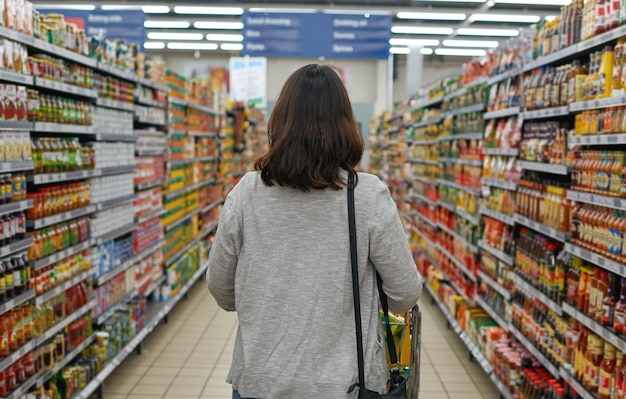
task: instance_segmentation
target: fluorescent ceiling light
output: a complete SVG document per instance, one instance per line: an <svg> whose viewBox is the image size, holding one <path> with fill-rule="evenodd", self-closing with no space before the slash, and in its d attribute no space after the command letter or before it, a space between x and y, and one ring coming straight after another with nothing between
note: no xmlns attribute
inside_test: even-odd
<svg viewBox="0 0 626 399"><path fill-rule="evenodd" d="M243 35L235 34L206 34L206 39L210 41L224 41L235 42L239 42L243 41Z"/></svg>
<svg viewBox="0 0 626 399"><path fill-rule="evenodd" d="M502 22L525 23L535 23L540 21L542 19L538 16L534 15L525 15L505 14L479 13L471 15L469 19L472 21L495 22Z"/></svg>
<svg viewBox="0 0 626 399"><path fill-rule="evenodd" d="M463 36L487 36L510 37L515 37L519 35L519 31L515 29L493 29L471 28L460 28L457 30L457 34Z"/></svg>
<svg viewBox="0 0 626 399"><path fill-rule="evenodd" d="M393 38L389 40L390 45L395 46L435 46L439 45L439 40L427 39L413 39L397 38Z"/></svg>
<svg viewBox="0 0 626 399"><path fill-rule="evenodd" d="M142 9L146 14L166 14L170 12L170 10L169 6L143 6Z"/></svg>
<svg viewBox="0 0 626 399"><path fill-rule="evenodd" d="M407 47L391 47L389 51L392 54L409 54L411 50Z"/></svg>
<svg viewBox="0 0 626 399"><path fill-rule="evenodd" d="M189 6L174 6L174 12L178 14L195 14L218 15L242 15L244 10L239 7L211 7Z"/></svg>
<svg viewBox="0 0 626 399"><path fill-rule="evenodd" d="M160 28L164 29L171 28L185 29L190 27L190 23L186 21L165 21L149 20L144 22L144 28L153 28L157 29Z"/></svg>
<svg viewBox="0 0 626 399"><path fill-rule="evenodd" d="M551 16L546 16L545 15L544 20L549 22L552 21L558 17L554 15Z"/></svg>
<svg viewBox="0 0 626 399"><path fill-rule="evenodd" d="M419 1L426 2L457 2L476 3L483 3L487 0L411 0L415 2L421 2Z"/></svg>
<svg viewBox="0 0 626 399"><path fill-rule="evenodd" d="M243 48L243 44L237 43L224 43L220 45L220 49L222 50L233 51L241 51Z"/></svg>
<svg viewBox="0 0 626 399"><path fill-rule="evenodd" d="M144 48L147 49L164 49L165 47L165 43L163 42L145 42L144 44Z"/></svg>
<svg viewBox="0 0 626 399"><path fill-rule="evenodd" d="M392 13L388 11L372 10L363 10L329 9L323 9L322 12L329 14L338 14L361 15L367 17L371 15L389 15Z"/></svg>
<svg viewBox="0 0 626 399"><path fill-rule="evenodd" d="M391 31L397 34L425 34L444 35L448 35L452 34L454 30L452 28L442 27L433 27L411 26L392 26Z"/></svg>
<svg viewBox="0 0 626 399"><path fill-rule="evenodd" d="M214 21L198 21L194 23L194 28L199 29L211 29L232 30L241 30L244 26L242 22L236 22Z"/></svg>
<svg viewBox="0 0 626 399"><path fill-rule="evenodd" d="M432 20L457 20L462 21L466 19L466 14L460 13L444 13L422 12L403 12L397 12L397 18L402 19Z"/></svg>
<svg viewBox="0 0 626 399"><path fill-rule="evenodd" d="M149 32L147 35L148 39L157 40L202 40L204 37L202 33L186 33L164 32Z"/></svg>
<svg viewBox="0 0 626 399"><path fill-rule="evenodd" d="M447 47L463 47L486 48L493 48L498 47L499 43L496 41L485 41L463 40L444 40L443 45Z"/></svg>
<svg viewBox="0 0 626 399"><path fill-rule="evenodd" d="M72 4L64 5L42 4L34 4L34 8L50 9L69 10L79 10L92 11L96 9L95 5L87 4Z"/></svg>
<svg viewBox="0 0 626 399"><path fill-rule="evenodd" d="M423 48L419 50L422 55L432 55L433 53L433 49L429 48Z"/></svg>
<svg viewBox="0 0 626 399"><path fill-rule="evenodd" d="M460 56L486 56L486 50L471 49L453 48L439 48L435 50L435 54L439 55Z"/></svg>
<svg viewBox="0 0 626 399"><path fill-rule="evenodd" d="M570 4L572 0L492 0L496 3L505 4L513 4L536 5L542 5L561 6L565 6Z"/></svg>
<svg viewBox="0 0 626 399"><path fill-rule="evenodd" d="M141 10L148 14L166 14L170 12L170 8L167 6L150 6L128 5L115 5L109 4L107 5L102 5L100 8L103 10Z"/></svg>
<svg viewBox="0 0 626 399"><path fill-rule="evenodd" d="M247 9L249 12L260 13L274 12L291 13L315 13L319 11L317 9L305 8L262 8L255 7Z"/></svg>
<svg viewBox="0 0 626 399"><path fill-rule="evenodd" d="M177 42L167 43L167 49L180 50L218 50L218 45L214 43L191 43Z"/></svg>

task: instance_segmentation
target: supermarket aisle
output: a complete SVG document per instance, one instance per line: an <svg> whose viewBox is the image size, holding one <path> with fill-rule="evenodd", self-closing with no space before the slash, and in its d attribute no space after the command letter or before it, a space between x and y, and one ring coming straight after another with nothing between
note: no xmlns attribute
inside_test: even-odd
<svg viewBox="0 0 626 399"><path fill-rule="evenodd" d="M162 324L145 340L142 355L133 355L105 382L104 399L179 398L212 398L231 399L231 387L224 382L229 367L236 328L236 316L220 310L210 296L203 283L197 283L190 292L188 301L183 300L174 310L168 324ZM468 361L468 351L452 331L446 329L445 320L435 305L431 305L429 296L426 292L421 305L423 316L423 340L421 377L422 381L421 398L428 399L494 399L499 398L496 389L479 366Z"/></svg>

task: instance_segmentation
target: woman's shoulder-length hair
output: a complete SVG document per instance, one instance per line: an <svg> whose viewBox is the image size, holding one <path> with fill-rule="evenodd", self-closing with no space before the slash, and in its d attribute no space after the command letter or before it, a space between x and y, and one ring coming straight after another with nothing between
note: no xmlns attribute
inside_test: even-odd
<svg viewBox="0 0 626 399"><path fill-rule="evenodd" d="M276 185L304 190L332 188L338 190L347 184L341 176L341 168L353 173L362 158L364 144L356 122L348 95L341 79L331 67L312 64L300 68L289 77L283 87L268 121L269 151L255 161L255 169L261 172L262 181L269 186Z"/></svg>

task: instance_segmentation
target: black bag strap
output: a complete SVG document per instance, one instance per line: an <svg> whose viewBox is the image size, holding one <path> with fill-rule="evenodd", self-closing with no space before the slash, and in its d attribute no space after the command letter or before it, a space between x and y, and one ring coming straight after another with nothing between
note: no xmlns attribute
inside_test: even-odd
<svg viewBox="0 0 626 399"><path fill-rule="evenodd" d="M359 380L357 384L362 392L365 388L364 353L363 349L362 328L360 305L360 300L358 270L358 258L356 236L356 224L354 194L354 175L350 173L348 179L348 219L350 242L350 249L352 272L353 298L354 302L357 351L358 373ZM378 291L385 318L387 341L391 364L395 365L398 363L395 345L389 321L387 297L382 288L382 280L379 274L376 273ZM353 386L350 391L355 387Z"/></svg>

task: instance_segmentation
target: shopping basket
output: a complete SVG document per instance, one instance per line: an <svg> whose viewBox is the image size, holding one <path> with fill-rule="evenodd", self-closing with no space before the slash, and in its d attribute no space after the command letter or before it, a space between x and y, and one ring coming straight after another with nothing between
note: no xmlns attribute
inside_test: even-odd
<svg viewBox="0 0 626 399"><path fill-rule="evenodd" d="M398 316L390 315L390 324L392 328L393 337L396 348L401 373L408 379L407 384L407 399L418 399L419 394L420 370L421 314L419 306L415 305L410 312Z"/></svg>

